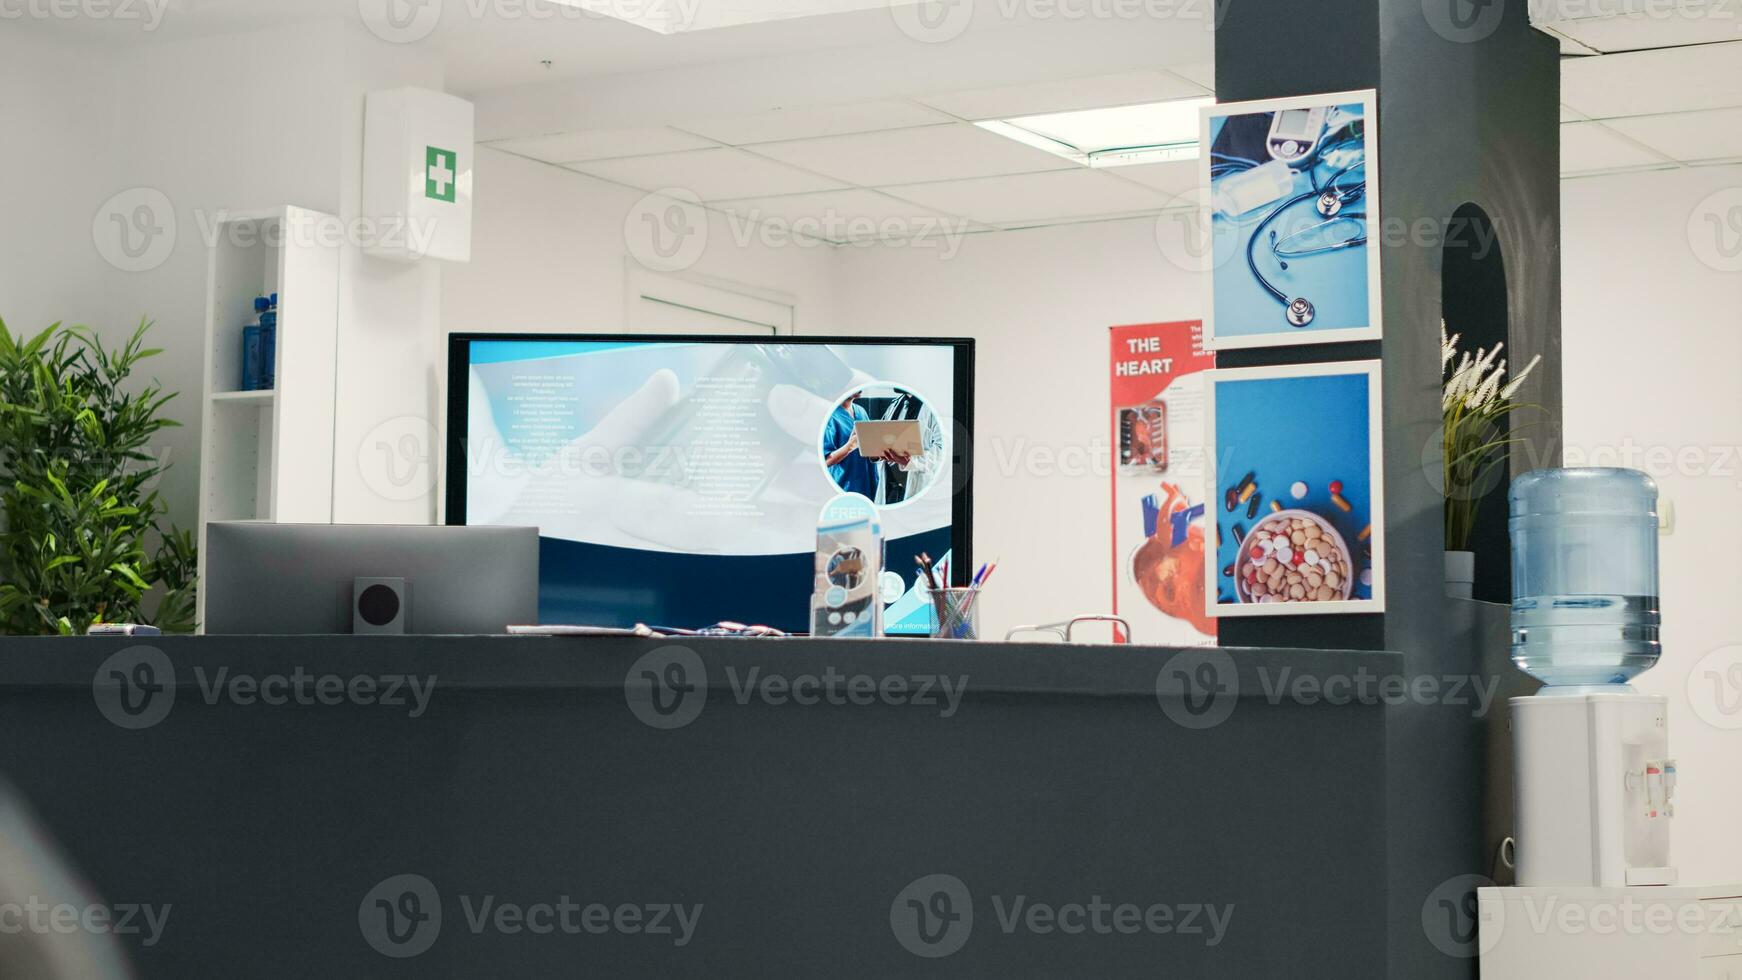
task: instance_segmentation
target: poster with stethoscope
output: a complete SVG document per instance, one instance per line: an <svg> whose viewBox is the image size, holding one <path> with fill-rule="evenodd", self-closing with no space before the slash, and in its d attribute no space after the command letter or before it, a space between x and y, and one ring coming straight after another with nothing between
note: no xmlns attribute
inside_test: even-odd
<svg viewBox="0 0 1742 980"><path fill-rule="evenodd" d="M1381 335L1379 255L1368 234L1379 223L1376 92L1371 90L1208 106L1202 111L1200 173L1203 227L1210 230L1211 273L1204 343L1211 350L1379 339Z"/></svg>

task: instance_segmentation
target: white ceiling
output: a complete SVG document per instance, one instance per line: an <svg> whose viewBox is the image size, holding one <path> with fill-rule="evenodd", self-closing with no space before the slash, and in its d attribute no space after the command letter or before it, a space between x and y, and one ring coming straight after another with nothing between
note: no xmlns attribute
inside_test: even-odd
<svg viewBox="0 0 1742 980"><path fill-rule="evenodd" d="M741 216L770 216L789 222L809 216L830 241L850 241L849 227L871 228L888 219L952 218L965 230L982 231L1143 215L1186 205L1196 180L1195 164L1186 162L1091 170L974 127L975 120L1199 96L1211 92L1213 67L1200 63L1176 68L1119 72L1065 80L1007 85L873 101L680 121L664 127L494 141L485 145L647 191L683 188L713 208ZM1563 59L1561 147L1563 177L1575 177L1742 161L1742 41L1688 47Z"/></svg>
<svg viewBox="0 0 1742 980"><path fill-rule="evenodd" d="M677 153L607 159L569 165L571 170L645 190L678 189L688 192L704 202L844 188L849 184L818 173L792 167L748 151L727 146Z"/></svg>
<svg viewBox="0 0 1742 980"><path fill-rule="evenodd" d="M1583 176L1635 170L1742 162L1742 40L1731 39L1722 43L1565 58L1562 73L1562 176ZM1730 38L1742 33L1742 20L1731 21Z"/></svg>
<svg viewBox="0 0 1742 980"><path fill-rule="evenodd" d="M842 105L801 107L742 115L680 120L678 126L703 138L733 146L895 129L949 122L951 117L910 101L887 100Z"/></svg>
<svg viewBox="0 0 1742 980"><path fill-rule="evenodd" d="M912 78L950 74L927 66L955 62L959 76L991 83L1027 73L1045 77L1051 65L1102 59L1108 70L1133 67L1133 52L1148 51L1147 65L1207 57L1212 45L1210 9L1187 4L1167 17L1154 17L1144 4L1119 6L1111 17L1083 17L1080 10L1052 5L948 0L915 15L915 0L125 0L107 0L88 9L126 13L65 16L60 0L11 1L21 16L0 19L7 29L49 32L118 45L171 43L189 38L336 21L366 26L385 42L409 46L439 63L448 90L467 96L581 80L638 77L708 66L771 64L788 59L828 65L832 53L895 51ZM675 33L661 33L574 5L584 2L631 13L655 7L673 13L688 25ZM816 75L818 87L852 87L853 81ZM733 20L757 21L766 15L779 18L705 30ZM839 71L851 75L857 65L849 59L838 62ZM704 101L714 93L702 89L690 95Z"/></svg>
<svg viewBox="0 0 1742 980"><path fill-rule="evenodd" d="M824 10L828 12L736 27L665 34L555 0L128 0L105 0L101 10L127 10L127 15L53 16L30 14L33 8L51 9L48 0L6 3L24 14L3 20L6 29L36 29L120 44L171 43L183 39L338 20L367 26L388 43L415 45L440 61L449 90L468 95L513 86L656 71L866 45L903 38L888 0L790 0L599 0L627 11L658 9L691 13L705 28L718 10L737 16L754 7ZM144 30L146 8L163 10Z"/></svg>
<svg viewBox="0 0 1742 980"><path fill-rule="evenodd" d="M1742 38L1742 0L1530 0L1532 24L1561 39L1563 53L1575 55L1606 54L1730 42Z"/></svg>
<svg viewBox="0 0 1742 980"><path fill-rule="evenodd" d="M664 113L669 125L651 129L588 128L580 134L489 141L486 145L647 191L681 188L720 210L742 215L754 212L790 220L796 207L846 226L843 217L948 216L977 231L1144 215L1186 205L1196 180L1194 163L1176 163L1090 170L970 126L978 120L1195 97L1214 92L1207 38L1197 38L1198 57L1176 50L1166 67L1144 67L1020 81L1006 65L1042 60L1034 48L992 46L956 77L1002 78L1004 84L920 86L918 66L928 52L890 51L915 78L892 97L854 99L832 79L814 78L805 91L791 91L792 65L783 63L760 79L763 90L780 89L782 101L816 100L758 112ZM1578 54L1563 59L1560 149L1564 178L1742 161L1742 0L1612 0L1607 5L1561 4L1568 11L1609 10L1608 16L1571 17L1542 25ZM528 90L486 100L487 136L550 126L564 114L519 114L509 108L567 102L575 115L597 116L599 104L639 99L647 84L636 87ZM723 77L683 75L684 89L712 89ZM853 74L902 76L857 62ZM641 118L663 118L656 103L647 103ZM957 61L970 61L967 49L956 49Z"/></svg>
<svg viewBox="0 0 1742 980"><path fill-rule="evenodd" d="M1029 115L1199 97L1208 93L1209 87L1172 71L1139 70L1121 73L1058 81L974 89L918 97L918 101L959 118L974 120L998 119Z"/></svg>
<svg viewBox="0 0 1742 980"><path fill-rule="evenodd" d="M1146 214L1180 203L1195 181L1191 162L1090 170L970 126L975 120L1199 96L1213 91L1212 32L1188 20L1069 20L1044 16L1046 5L973 4L958 36L915 37L894 6L668 35L540 0L167 0L160 28L142 37L137 24L94 18L8 26L76 33L104 42L145 44L336 17L368 26L371 11L394 2L438 13L415 44L440 60L449 88L478 100L480 136L494 149L551 163L591 177L647 190L684 187L720 211L791 215L794 209L874 220L942 215L979 230ZM1532 0L1534 22L1563 40L1561 171L1569 177L1742 161L1742 0ZM802 7L810 0L733 0Z"/></svg>
<svg viewBox="0 0 1742 980"><path fill-rule="evenodd" d="M1178 196L1194 187L1197 166L1192 161L1091 169L976 127L972 121L1008 115L1069 110L1203 96L1208 88L1179 73L1153 68L1051 82L1033 82L888 100L675 122L671 126L489 141L484 145L641 190L686 192L713 209L740 217L777 219L837 245L879 235L906 220L915 233L923 233L941 219L966 232L1152 214L1182 203Z"/></svg>

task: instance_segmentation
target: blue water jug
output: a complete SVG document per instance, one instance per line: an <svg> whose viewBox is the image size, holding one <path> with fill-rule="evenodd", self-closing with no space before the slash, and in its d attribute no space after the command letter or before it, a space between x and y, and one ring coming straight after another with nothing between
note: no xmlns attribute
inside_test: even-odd
<svg viewBox="0 0 1742 980"><path fill-rule="evenodd" d="M1513 664L1550 686L1625 685L1629 679L1654 665L1659 657L1657 485L1637 470L1611 468L1575 468L1537 470L1514 479L1510 493L1513 599L1511 610Z"/></svg>

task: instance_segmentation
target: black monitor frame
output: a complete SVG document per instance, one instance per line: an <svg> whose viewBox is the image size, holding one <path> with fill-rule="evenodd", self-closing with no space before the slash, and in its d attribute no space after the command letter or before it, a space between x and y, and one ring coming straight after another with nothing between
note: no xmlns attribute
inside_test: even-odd
<svg viewBox="0 0 1742 980"><path fill-rule="evenodd" d="M449 461L466 459L465 437L469 429L469 345L473 342L513 342L693 344L762 344L844 346L913 346L952 347L956 350L953 392L952 533L951 577L954 585L966 586L974 573L972 550L973 531L974 417L975 341L971 338L810 336L689 334L466 332L449 334L447 358L447 405L444 468L447 525L465 525L467 487L464 468L447 465Z"/></svg>

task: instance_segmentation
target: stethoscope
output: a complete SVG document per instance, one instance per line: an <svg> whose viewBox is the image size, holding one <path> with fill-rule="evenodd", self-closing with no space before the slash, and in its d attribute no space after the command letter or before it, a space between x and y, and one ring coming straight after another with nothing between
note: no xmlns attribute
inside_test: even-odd
<svg viewBox="0 0 1742 980"><path fill-rule="evenodd" d="M1268 243L1282 270L1288 271L1289 260L1333 252L1364 245L1367 237L1364 211L1344 211L1345 206L1364 198L1365 180L1345 184L1340 182L1347 174L1364 169L1364 161L1352 164L1334 173L1323 187L1299 193L1273 208L1257 225L1247 243L1246 256L1248 267L1258 284L1285 308L1285 318L1290 325L1299 328L1309 325L1317 315L1315 305L1304 296L1290 297L1267 278L1258 266L1254 249L1260 237L1268 231ZM1315 210L1324 220L1281 237L1269 227L1288 209L1308 200L1315 200ZM1306 245L1297 244L1309 236L1326 234L1327 230L1344 224L1353 226L1352 236Z"/></svg>
<svg viewBox="0 0 1742 980"><path fill-rule="evenodd" d="M1256 282L1283 306L1287 323L1297 328L1308 326L1316 316L1315 304L1303 296L1291 297L1266 277L1258 266L1255 249L1258 240L1268 232L1267 241L1282 270L1288 271L1289 260L1338 251L1363 245L1367 242L1365 212L1344 210L1365 196L1365 157L1336 170L1322 186L1311 174L1330 152L1360 140L1357 135L1327 140L1301 172L1307 173L1314 188L1289 197L1271 209L1253 230L1246 247L1247 265ZM1288 209L1312 199L1315 210L1323 220L1280 237L1271 227ZM1227 162L1213 165L1212 176L1247 169L1254 165L1252 161L1236 158L1224 158ZM1324 236L1329 229L1351 227L1350 237L1320 240L1318 244L1301 244L1311 240L1310 236ZM1346 181L1345 177L1358 172L1363 179ZM1351 121L1338 129L1351 130L1357 121Z"/></svg>

